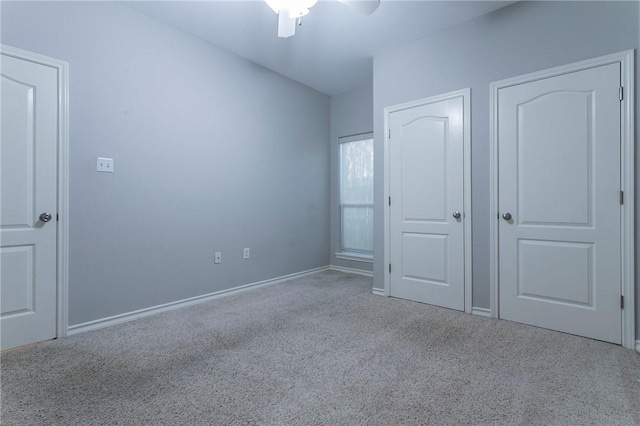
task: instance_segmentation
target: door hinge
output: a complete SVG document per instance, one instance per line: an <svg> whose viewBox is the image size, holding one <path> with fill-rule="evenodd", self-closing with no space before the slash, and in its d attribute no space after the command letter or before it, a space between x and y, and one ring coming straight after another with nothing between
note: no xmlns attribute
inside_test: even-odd
<svg viewBox="0 0 640 426"><path fill-rule="evenodd" d="M619 100L622 101L623 99L623 87L619 87Z"/></svg>
<svg viewBox="0 0 640 426"><path fill-rule="evenodd" d="M624 203L624 192L622 191L620 191L620 204L623 205Z"/></svg>
<svg viewBox="0 0 640 426"><path fill-rule="evenodd" d="M624 297L622 294L620 297L620 308L623 309L624 309Z"/></svg>
<svg viewBox="0 0 640 426"><path fill-rule="evenodd" d="M390 207L391 205L391 198L389 195L388 199L388 203Z"/></svg>
<svg viewBox="0 0 640 426"><path fill-rule="evenodd" d="M388 139L392 138L391 137L391 131L392 130L388 129Z"/></svg>
<svg viewBox="0 0 640 426"><path fill-rule="evenodd" d="M391 264L389 264L389 273L391 273Z"/></svg>
<svg viewBox="0 0 640 426"><path fill-rule="evenodd" d="M56 214L56 221L59 221L59 214Z"/></svg>

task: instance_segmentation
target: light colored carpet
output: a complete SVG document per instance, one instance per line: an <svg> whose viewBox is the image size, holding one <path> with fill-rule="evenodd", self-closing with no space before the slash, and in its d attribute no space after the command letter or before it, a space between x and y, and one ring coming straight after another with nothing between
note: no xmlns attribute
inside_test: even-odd
<svg viewBox="0 0 640 426"><path fill-rule="evenodd" d="M602 424L640 424L640 354L610 344L523 325L474 316L432 306L371 295L371 278L332 272L321 273L202 304L4 354L1 367L2 425L181 424L393 425L400 424Z"/></svg>

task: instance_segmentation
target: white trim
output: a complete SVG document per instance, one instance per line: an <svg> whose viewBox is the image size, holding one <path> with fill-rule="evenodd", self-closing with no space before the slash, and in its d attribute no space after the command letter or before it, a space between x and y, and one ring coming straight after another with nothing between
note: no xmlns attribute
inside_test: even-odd
<svg viewBox="0 0 640 426"><path fill-rule="evenodd" d="M464 217L463 221L464 225L464 246L465 268L465 312L470 313L472 310L472 188L471 165L471 122L472 118L471 111L471 89L468 88L463 91L464 125L464 152L463 156L464 166L464 186L463 190L464 204Z"/></svg>
<svg viewBox="0 0 640 426"><path fill-rule="evenodd" d="M498 178L497 173L498 162L497 139L497 94L498 88L497 83L491 82L490 85L490 157L489 161L490 187L489 197L490 201L489 229L490 233L489 245L490 251L489 268L490 312L492 317L499 318L499 304L497 283L499 270L498 255L498 207Z"/></svg>
<svg viewBox="0 0 640 426"><path fill-rule="evenodd" d="M386 296L384 289L372 288L372 294L379 296Z"/></svg>
<svg viewBox="0 0 640 426"><path fill-rule="evenodd" d="M0 44L0 52L4 55L50 67L56 69L58 78L58 143L57 150L58 154L57 175L57 213L59 217L57 224L57 291L56 338L65 337L67 333L68 313L68 225L69 157L68 141L69 137L69 123L68 114L69 108L68 73L69 66L68 62L52 58L42 55L2 44Z"/></svg>
<svg viewBox="0 0 640 426"><path fill-rule="evenodd" d="M346 252L339 252L334 254L337 259L338 259L368 263L373 264L373 255L359 254L352 253Z"/></svg>
<svg viewBox="0 0 640 426"><path fill-rule="evenodd" d="M330 265L329 268L330 270L339 272L355 274L371 277L373 276L372 272L369 271L352 268L342 267L343 266Z"/></svg>
<svg viewBox="0 0 640 426"><path fill-rule="evenodd" d="M491 312L489 308L472 307L471 314L486 317L491 317Z"/></svg>
<svg viewBox="0 0 640 426"><path fill-rule="evenodd" d="M451 92L384 108L384 196L383 200L384 208L383 218L384 228L384 295L388 296L390 287L390 276L387 268L390 262L390 207L387 201L390 195L390 184L389 180L390 160L389 133L389 122L391 113L427 104L459 97L463 98L464 117L463 176L463 199L464 205L463 214L464 236L464 250L465 312L472 313L472 227L471 164L471 89L467 88Z"/></svg>
<svg viewBox="0 0 640 426"><path fill-rule="evenodd" d="M634 231L634 221L635 191L634 187L635 157L634 148L635 132L634 98L635 94L634 81L634 50L625 51L499 81L490 84L490 225L490 270L491 316L499 318L498 261L498 175L497 127L498 113L497 97L499 89L600 66L615 63L621 63L621 83L624 89L624 98L621 104L621 153L623 157L621 163L621 188L624 192L624 204L622 208L622 286L621 291L625 298L625 308L622 312L622 347L633 349L635 344L635 328Z"/></svg>
<svg viewBox="0 0 640 426"><path fill-rule="evenodd" d="M203 295L180 300L113 316L70 326L67 333L70 336L84 332L96 330L124 323L146 317L159 313L199 304L222 297L235 294L260 287L271 285L314 274L328 270L329 266L324 266L275 278L244 285Z"/></svg>
<svg viewBox="0 0 640 426"><path fill-rule="evenodd" d="M622 264L621 268L623 274L621 291L625 298L625 307L622 313L622 346L633 349L635 341L635 315L636 311L635 278L635 185L634 177L635 173L635 112L634 108L635 90L635 77L634 50L629 50L621 53L621 82L624 94L622 103L621 120L621 153L622 157L621 164L621 188L624 192L624 203L622 207Z"/></svg>
<svg viewBox="0 0 640 426"><path fill-rule="evenodd" d="M385 296L390 296L390 273L389 269L390 259L390 228L389 224L390 218L390 206L388 201L390 196L390 148L389 144L390 120L390 116L393 107L384 107L384 114L383 147L383 172L384 176L383 189L383 224L384 228L383 237L384 250L383 255L384 261L383 265L384 286L383 291Z"/></svg>
<svg viewBox="0 0 640 426"><path fill-rule="evenodd" d="M372 140L374 139L373 132L366 132L364 133L356 134L338 137L338 145L340 145L344 143L347 143L357 141Z"/></svg>

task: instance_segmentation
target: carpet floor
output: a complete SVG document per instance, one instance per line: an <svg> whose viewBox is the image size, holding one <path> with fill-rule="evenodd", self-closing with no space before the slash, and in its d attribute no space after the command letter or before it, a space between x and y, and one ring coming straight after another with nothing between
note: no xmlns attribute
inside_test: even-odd
<svg viewBox="0 0 640 426"><path fill-rule="evenodd" d="M325 272L233 295L197 305L3 354L1 358L1 421L3 425L123 425L134 424L297 425L540 424L575 425L581 424L620 425L640 424L640 354L615 345L500 320L485 318L423 304L371 295L371 278L334 272Z"/></svg>

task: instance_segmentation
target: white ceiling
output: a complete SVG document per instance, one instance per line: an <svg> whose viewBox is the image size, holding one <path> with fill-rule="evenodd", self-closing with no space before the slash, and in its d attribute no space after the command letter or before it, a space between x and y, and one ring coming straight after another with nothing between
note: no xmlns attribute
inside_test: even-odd
<svg viewBox="0 0 640 426"><path fill-rule="evenodd" d="M477 17L513 3L513 1L409 1L383 0L373 15L364 16L334 0L320 0L303 19L303 24L292 38L282 39L277 37L277 16L264 1L212 1L136 1L123 3L134 9L171 25L326 94L333 95L371 85L373 81L372 54L385 49L402 45L467 20Z"/></svg>

